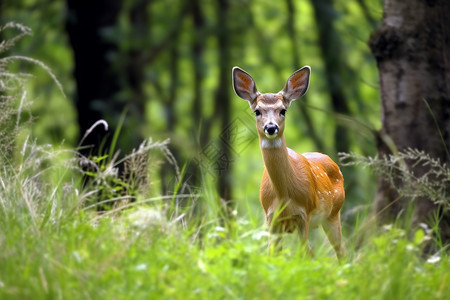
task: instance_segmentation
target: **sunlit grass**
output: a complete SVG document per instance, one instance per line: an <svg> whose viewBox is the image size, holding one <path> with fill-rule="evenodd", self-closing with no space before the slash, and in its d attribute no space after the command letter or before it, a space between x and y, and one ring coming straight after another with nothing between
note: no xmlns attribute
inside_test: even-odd
<svg viewBox="0 0 450 300"><path fill-rule="evenodd" d="M317 257L311 258L299 245L297 236L286 237L284 250L272 256L266 254L268 234L262 218L262 209L243 199L230 214L222 205L211 178L205 178L202 189L186 195L180 184L175 184L173 195L159 196L134 186L147 180L147 170L135 170L133 166L146 166L147 151L158 147L168 158L166 143L154 144L147 141L141 149L128 156L131 173L135 174L131 182L117 177L115 171L114 146L105 157L85 158L94 171L90 171L91 182L83 185L82 174L89 175L79 167L81 160L75 149L56 149L51 145L40 146L31 138L18 139L21 108L4 110L0 133L0 244L0 299L326 299L445 299L450 293L450 260L447 249L442 245L440 251L425 255L422 250L431 236L427 228L406 231L396 224L379 230L372 228L372 218L357 215L355 223L345 224L344 238L347 255L342 261L338 262L328 242L320 232L312 235L312 245ZM48 72L48 68L34 60L18 56L0 60L1 82L10 83L9 78L17 79L17 92L7 99L10 105L27 97L21 81L27 77L7 73L5 67L9 60L19 60L38 64ZM115 202L105 211L97 211L100 204ZM30 30L16 24L9 24L23 32L18 39ZM175 172L179 180L183 180L183 170ZM15 43L3 44L0 50L10 48ZM1 92L10 91L8 84L3 84ZM107 188L107 193L98 192ZM18 140L23 140L17 148Z"/></svg>
<svg viewBox="0 0 450 300"><path fill-rule="evenodd" d="M349 253L350 259L340 264L330 255L322 255L313 259L295 252L284 252L274 256L266 256L265 251L265 239L242 224L235 224L237 233L233 233L222 227L212 226L206 229L199 236L196 228L181 229L179 225L162 219L148 226L137 226L124 217L112 218L106 217L93 224L89 215L78 214L67 219L57 228L47 227L38 231L34 231L15 220L11 221L2 237L3 250L0 256L0 294L2 299L78 298L89 299L137 299L142 298L217 299L221 298L264 299L319 299L323 298L344 299L443 299L449 292L448 278L450 263L444 252L438 258L422 259L420 255L420 247L391 231L374 237L357 253Z"/></svg>
<svg viewBox="0 0 450 300"><path fill-rule="evenodd" d="M293 236L287 238L285 250L273 256L266 255L267 229L262 223L247 217L250 213L244 210L236 212L235 217L225 222L217 196L208 185L196 198L197 203L196 214L192 204L173 212L170 197L157 198L120 209L111 214L98 214L94 208L84 210L81 200L88 192L70 180L53 183L45 173L57 171L58 165L45 170L28 168L20 164L1 175L0 240L0 299L233 299L445 299L450 292L449 278L450 260L445 249L433 255L422 255L422 248L430 236L426 229L418 229L411 238L406 231L395 225L361 234L361 230L370 220L363 220L354 228L347 229L345 238L347 256L339 264L328 243L319 236L311 242L317 257L311 258L298 246L298 239ZM23 161L28 162L53 154L31 147Z"/></svg>

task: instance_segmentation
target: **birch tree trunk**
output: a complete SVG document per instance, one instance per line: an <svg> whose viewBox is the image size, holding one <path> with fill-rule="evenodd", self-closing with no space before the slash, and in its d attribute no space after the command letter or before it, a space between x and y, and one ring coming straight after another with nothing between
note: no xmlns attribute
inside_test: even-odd
<svg viewBox="0 0 450 300"><path fill-rule="evenodd" d="M370 47L378 65L380 85L382 126L377 146L380 155L392 153L393 147L400 151L409 148L421 149L434 158L439 158L442 163L449 162L450 136L450 98L449 94L450 84L450 1L446 0L427 1L421 0L385 0L383 19L380 28L374 32L369 42ZM399 198L397 191L388 183L380 179L374 206L375 211L382 222L390 221L403 211L412 199ZM423 222L430 224L430 219L436 211L440 218L440 233L444 241L450 241L449 212L438 208L427 196L414 199L413 225ZM414 162L406 161L406 166L418 176L428 171L426 166L414 166ZM402 184L400 178L398 184Z"/></svg>

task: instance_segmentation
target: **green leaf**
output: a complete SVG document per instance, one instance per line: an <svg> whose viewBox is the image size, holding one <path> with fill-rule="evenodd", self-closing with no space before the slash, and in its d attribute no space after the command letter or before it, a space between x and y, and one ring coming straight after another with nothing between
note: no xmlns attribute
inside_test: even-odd
<svg viewBox="0 0 450 300"><path fill-rule="evenodd" d="M414 239L414 244L416 245L420 245L422 242L425 236L425 232L421 229L419 229L415 232Z"/></svg>

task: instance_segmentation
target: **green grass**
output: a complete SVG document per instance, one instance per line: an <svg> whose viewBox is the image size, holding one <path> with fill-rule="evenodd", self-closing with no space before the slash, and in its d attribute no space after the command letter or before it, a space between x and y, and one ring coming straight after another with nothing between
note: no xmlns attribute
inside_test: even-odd
<svg viewBox="0 0 450 300"><path fill-rule="evenodd" d="M36 231L26 226L17 219L10 220L7 228L2 223L2 252L0 256L0 299L168 299L325 299L444 299L450 291L448 274L450 267L448 256L442 255L438 263L428 263L420 258L420 251L412 242L389 233L372 238L361 250L350 253L348 261L338 264L332 255L321 255L313 260L297 253L284 252L276 256L266 256L264 240L240 231L252 228L238 228L238 234L229 236L227 231L208 229L200 240L192 230L185 230L164 221L150 226L138 227L124 217L102 218L94 224L87 215L79 214L65 220L58 226L50 226Z"/></svg>
<svg viewBox="0 0 450 300"><path fill-rule="evenodd" d="M425 229L407 231L396 225L374 230L370 219L358 217L356 225L344 226L344 244L348 253L341 263L337 261L329 244L321 235L313 234L312 246L316 254L315 258L309 257L298 244L298 238L286 237L285 250L273 256L266 255L267 233L262 217L255 219L254 204L243 205L231 220L224 221L224 211L211 183L204 185L200 195L182 195L182 185L174 185L175 196L155 197L154 191L139 191L138 181L151 188L146 171L137 167L147 166L146 152L159 147L170 161L166 144L147 141L142 150L130 155L129 163L135 182L126 182L116 177L113 155L114 143L108 156L97 158L96 164L91 161L93 184L82 187L75 149L54 150L52 146L39 146L27 137L22 147L14 148L20 128L16 110L3 111L12 118L0 126L9 130L0 131L0 266L0 299L328 299L447 299L450 294L450 258L445 247L433 255L424 255L422 250L431 234ZM122 206L111 205L111 210L103 214L97 212L95 203L100 200L110 202L111 198L124 200ZM15 41L30 31L19 24L12 23L0 29L15 28L22 32L8 44L1 44L0 52L10 48ZM1 58L0 67L4 66L12 59L31 60L23 57ZM0 82L9 83L10 74L0 73ZM175 205L183 196L187 199L183 207ZM12 106L18 98L12 96L5 98ZM35 60L30 61L40 65L52 75L48 68ZM124 196L125 185L133 192ZM23 79L18 74L14 79L21 84ZM196 201L195 209L189 206L189 201ZM184 170L175 172L182 179ZM18 95L26 95L23 89L19 89ZM127 203L131 198L137 201Z"/></svg>
<svg viewBox="0 0 450 300"><path fill-rule="evenodd" d="M327 241L319 237L312 241L317 257L311 258L296 246L297 238L288 238L286 250L272 257L266 254L267 232L261 220L249 220L247 211L240 211L233 220L224 222L217 207L218 199L209 188L199 195L198 203L202 203L195 216L188 206L174 215L170 203L172 197L139 201L129 209L118 209L113 213L100 215L93 209L83 209L83 200L90 191L84 190L71 177L67 167L71 160L60 159L59 166L45 166L45 155L55 158L55 154L33 146L15 166L5 166L1 174L0 193L0 299L445 299L450 293L450 258L444 249L432 257L422 255L422 248L429 234L421 229L411 234L395 226L362 234L360 228L367 224L361 221L357 227L347 229L344 234L347 256L341 263L337 261ZM35 162L41 160L41 167L36 169Z"/></svg>

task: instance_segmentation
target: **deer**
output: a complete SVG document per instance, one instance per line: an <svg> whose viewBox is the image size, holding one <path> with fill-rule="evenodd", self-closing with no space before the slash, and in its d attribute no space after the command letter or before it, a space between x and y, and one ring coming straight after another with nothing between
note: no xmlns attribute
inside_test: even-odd
<svg viewBox="0 0 450 300"><path fill-rule="evenodd" d="M301 241L314 258L314 253L307 241L310 228L316 228L321 224L339 260L344 254L341 238L340 212L345 199L343 176L337 164L327 155L316 152L311 152L300 154L287 147L284 135L286 113L292 102L305 94L308 90L311 70L310 66L304 66L289 77L283 89L277 93L261 93L257 90L255 82L249 73L238 67L232 68L232 83L236 95L248 102L256 118L256 127L259 138L259 144L265 168L263 174L260 189L260 200L270 232L268 249L269 253L282 249L280 242L282 233L291 233L298 231Z"/></svg>

